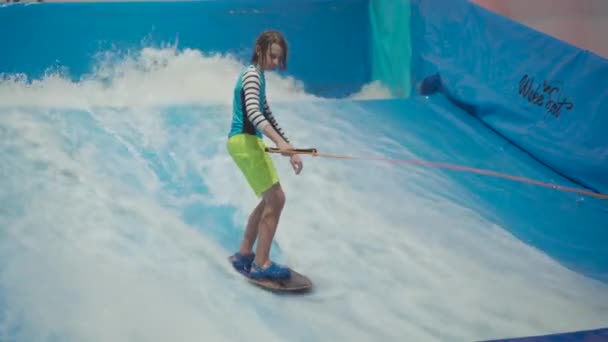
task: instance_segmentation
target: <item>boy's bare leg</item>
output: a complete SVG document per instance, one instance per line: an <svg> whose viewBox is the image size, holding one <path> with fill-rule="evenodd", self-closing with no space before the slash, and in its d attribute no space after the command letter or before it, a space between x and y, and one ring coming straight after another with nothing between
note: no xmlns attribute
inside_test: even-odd
<svg viewBox="0 0 608 342"><path fill-rule="evenodd" d="M285 195L279 183L277 183L264 193L264 204L259 223L258 242L256 250L255 263L264 268L268 267L270 264L270 257L269 259L271 245L274 237L285 202Z"/></svg>
<svg viewBox="0 0 608 342"><path fill-rule="evenodd" d="M248 221L241 245L239 251L243 255L251 254L253 250L253 246L255 242L258 235L258 229L265 204L263 197L260 202L252 212L249 216Z"/></svg>

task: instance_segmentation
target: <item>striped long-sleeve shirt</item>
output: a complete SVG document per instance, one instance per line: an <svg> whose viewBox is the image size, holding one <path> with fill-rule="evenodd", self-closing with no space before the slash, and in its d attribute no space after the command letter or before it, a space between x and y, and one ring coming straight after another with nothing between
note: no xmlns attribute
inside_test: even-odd
<svg viewBox="0 0 608 342"><path fill-rule="evenodd" d="M264 73L251 64L240 76L237 82L234 92L233 116L231 128L229 136L241 133L254 134L261 138L264 127L270 124L289 144L289 141L281 128L278 124L271 110L266 97Z"/></svg>

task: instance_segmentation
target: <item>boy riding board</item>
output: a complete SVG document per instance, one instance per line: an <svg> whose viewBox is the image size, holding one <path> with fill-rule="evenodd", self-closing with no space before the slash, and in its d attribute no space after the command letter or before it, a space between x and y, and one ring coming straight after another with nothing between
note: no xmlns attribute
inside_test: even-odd
<svg viewBox="0 0 608 342"><path fill-rule="evenodd" d="M264 135L273 141L277 148L284 151L293 149L274 117L266 98L266 87L264 71L277 68L286 69L287 49L286 41L279 32L271 30L261 33L256 41L250 65L239 75L234 91L232 121L227 143L227 148L233 160L241 171L257 197L262 199L250 215L239 251L232 256L233 267L248 272L249 278L256 279L281 280L290 278L290 270L273 262L270 258L270 249L285 202L285 195L281 187L275 166L267 153L262 139ZM300 173L303 166L300 157L296 154L282 154L289 156L291 164L296 174ZM253 247L257 238L258 244L254 254Z"/></svg>

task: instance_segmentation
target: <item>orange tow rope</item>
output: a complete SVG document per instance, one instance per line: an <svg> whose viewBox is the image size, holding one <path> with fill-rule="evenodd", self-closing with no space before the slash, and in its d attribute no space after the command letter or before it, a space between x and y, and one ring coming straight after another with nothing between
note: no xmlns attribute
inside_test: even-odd
<svg viewBox="0 0 608 342"><path fill-rule="evenodd" d="M548 188L561 191L575 193L601 199L608 200L608 194L605 194L577 188L563 186L555 184L543 182L524 177L511 175L483 169L475 168L440 162L432 162L420 160L412 160L394 159L379 157L367 157L327 154L319 153L316 148L303 149L283 150L275 148L265 148L268 153L293 154L301 154L327 158L375 161L418 165L469 172L526 183Z"/></svg>

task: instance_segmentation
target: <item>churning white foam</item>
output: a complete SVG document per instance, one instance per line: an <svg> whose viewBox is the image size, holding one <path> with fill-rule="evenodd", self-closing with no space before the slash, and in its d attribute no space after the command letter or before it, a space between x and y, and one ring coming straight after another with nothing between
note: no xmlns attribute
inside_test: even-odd
<svg viewBox="0 0 608 342"><path fill-rule="evenodd" d="M349 96L349 99L354 100L365 100L388 99L393 97L393 96L389 88L384 85L379 81L373 81L368 84L364 85L361 90Z"/></svg>
<svg viewBox="0 0 608 342"><path fill-rule="evenodd" d="M4 106L41 106L86 108L90 106L139 106L173 105L180 103L230 103L237 75L244 66L242 62L230 55L206 54L194 49L179 50L169 48L145 48L135 53L124 56L109 52L100 55L91 73L74 82L67 75L68 71L52 69L41 79L29 80L26 75L18 74L5 75L0 82L0 103ZM272 95L273 100L313 99L314 97L304 92L302 83L288 76L281 76L274 72L268 72L268 93Z"/></svg>

